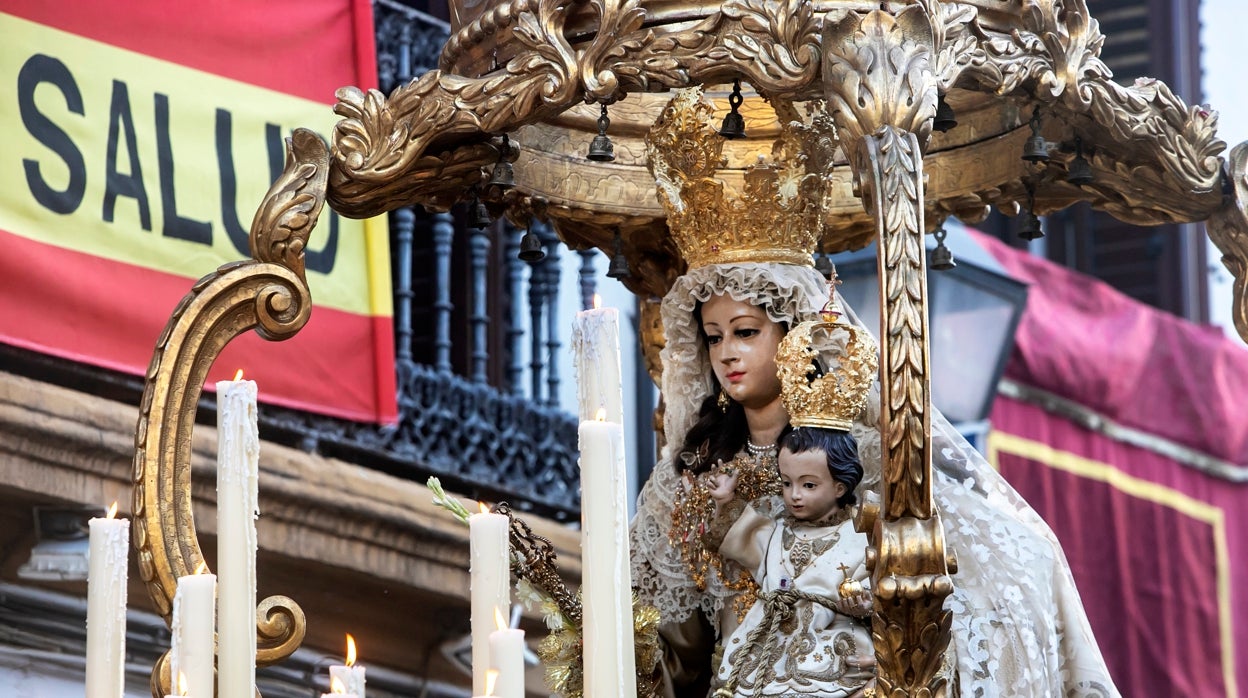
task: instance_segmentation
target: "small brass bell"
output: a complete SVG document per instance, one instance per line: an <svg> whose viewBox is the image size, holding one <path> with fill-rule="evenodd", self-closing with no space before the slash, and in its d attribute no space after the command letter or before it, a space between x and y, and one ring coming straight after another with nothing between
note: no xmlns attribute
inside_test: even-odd
<svg viewBox="0 0 1248 698"><path fill-rule="evenodd" d="M620 280L631 276L631 270L622 249L623 246L621 232L617 228L614 238L614 252L609 263L608 269L606 273L609 278Z"/></svg>
<svg viewBox="0 0 1248 698"><path fill-rule="evenodd" d="M954 110L949 105L943 95L938 98L938 102L932 128L936 131L943 133L953 129L958 124Z"/></svg>
<svg viewBox="0 0 1248 698"><path fill-rule="evenodd" d="M469 207L469 226L478 230L486 228L492 221L487 208L477 195L475 194Z"/></svg>
<svg viewBox="0 0 1248 698"><path fill-rule="evenodd" d="M727 139L739 139L746 137L744 120L738 109L743 102L743 98L740 88L740 79L734 80L732 92L729 97L730 111L724 118L718 135Z"/></svg>
<svg viewBox="0 0 1248 698"><path fill-rule="evenodd" d="M937 242L937 246L932 250L929 265L931 269L939 271L946 271L957 267L956 263L950 250L945 244L945 239L947 236L947 231L942 227L935 230L935 238Z"/></svg>
<svg viewBox="0 0 1248 698"><path fill-rule="evenodd" d="M526 230L521 240L518 256L520 260L530 263L534 263L542 261L546 256L542 243L538 236L531 230Z"/></svg>
<svg viewBox="0 0 1248 698"><path fill-rule="evenodd" d="M601 114L597 121L599 131L592 141L587 156L588 160L600 162L610 162L615 160L613 145L606 133L610 123L606 104L601 105Z"/></svg>
<svg viewBox="0 0 1248 698"><path fill-rule="evenodd" d="M508 158L511 148L508 135L504 133L502 141L499 161L494 166L489 184L489 186L495 186L505 191L515 187L513 167Z"/></svg>
<svg viewBox="0 0 1248 698"><path fill-rule="evenodd" d="M1018 233L1019 237L1029 241L1044 237L1044 235L1039 218L1029 209L1022 214Z"/></svg>
<svg viewBox="0 0 1248 698"><path fill-rule="evenodd" d="M1094 176L1089 161L1084 157L1081 138L1076 138L1076 154L1074 159L1070 163L1066 180L1068 183L1080 186L1091 184L1094 180Z"/></svg>
<svg viewBox="0 0 1248 698"><path fill-rule="evenodd" d="M1033 113L1030 123L1032 134L1026 141L1022 158L1029 162L1043 162L1049 160L1048 144L1045 138L1040 134L1041 122L1038 107Z"/></svg>
<svg viewBox="0 0 1248 698"><path fill-rule="evenodd" d="M606 275L611 278L619 280L631 277L631 271L626 258L623 254L618 252L611 257Z"/></svg>
<svg viewBox="0 0 1248 698"><path fill-rule="evenodd" d="M489 186L494 186L506 190L515 187L513 167L511 163L504 160L499 162L494 166L491 178L489 181Z"/></svg>

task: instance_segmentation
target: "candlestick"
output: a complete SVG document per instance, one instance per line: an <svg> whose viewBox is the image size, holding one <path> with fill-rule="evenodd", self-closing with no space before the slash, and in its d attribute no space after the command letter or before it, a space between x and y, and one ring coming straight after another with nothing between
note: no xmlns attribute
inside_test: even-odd
<svg viewBox="0 0 1248 698"><path fill-rule="evenodd" d="M173 607L171 662L171 675L185 682L185 686L175 693L185 695L210 697L214 695L214 674L215 654L214 637L216 617L216 575L201 572L196 574L178 577Z"/></svg>
<svg viewBox="0 0 1248 698"><path fill-rule="evenodd" d="M482 513L469 516L470 534L471 617L473 695L484 695L486 673L491 665L489 657L489 635L495 626L494 609L510 608L509 539L509 519L505 515L489 513L485 506L481 505Z"/></svg>
<svg viewBox="0 0 1248 698"><path fill-rule="evenodd" d="M107 518L92 518L89 522L89 557L87 639L86 698L123 698L125 678L124 672L129 532L129 520L114 518L118 506L115 502L110 509Z"/></svg>
<svg viewBox="0 0 1248 698"><path fill-rule="evenodd" d="M572 343L576 358L575 362L578 391L579 418L583 421L595 419L599 409L604 410L604 417L607 422L623 423L623 402L619 345L618 312L615 308L596 308L578 312L573 326Z"/></svg>
<svg viewBox="0 0 1248 698"><path fill-rule="evenodd" d="M365 676L366 670L364 666L356 664L357 654L356 644L352 635L347 633L346 637L347 647L346 661L345 665L334 665L330 667L331 684L336 677L343 683L345 692L358 698L365 698Z"/></svg>
<svg viewBox="0 0 1248 698"><path fill-rule="evenodd" d="M510 628L502 615L501 610L495 609L497 629L489 634L490 669L497 671L497 687L494 694L500 698L525 698L524 630Z"/></svg>
<svg viewBox="0 0 1248 698"><path fill-rule="evenodd" d="M626 468L622 425L603 421L583 421L579 428L582 493L582 584L585 696L636 697L631 587L626 494Z"/></svg>
<svg viewBox="0 0 1248 698"><path fill-rule="evenodd" d="M258 464L257 391L256 382L238 380L217 382L218 410L218 537L219 578L218 655L218 696L255 696L256 616L256 556L257 546L255 520L258 515Z"/></svg>

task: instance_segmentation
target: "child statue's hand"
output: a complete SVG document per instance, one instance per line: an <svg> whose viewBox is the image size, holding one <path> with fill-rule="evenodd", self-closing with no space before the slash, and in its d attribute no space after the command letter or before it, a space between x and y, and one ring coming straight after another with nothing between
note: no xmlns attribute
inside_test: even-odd
<svg viewBox="0 0 1248 698"><path fill-rule="evenodd" d="M732 501L735 496L735 491L740 474L730 465L725 465L721 460L710 474L708 484L710 495L719 507Z"/></svg>
<svg viewBox="0 0 1248 698"><path fill-rule="evenodd" d="M840 613L856 618L863 618L869 615L872 610L872 592L868 589L865 589L852 596L845 598L838 598L834 603L835 610Z"/></svg>

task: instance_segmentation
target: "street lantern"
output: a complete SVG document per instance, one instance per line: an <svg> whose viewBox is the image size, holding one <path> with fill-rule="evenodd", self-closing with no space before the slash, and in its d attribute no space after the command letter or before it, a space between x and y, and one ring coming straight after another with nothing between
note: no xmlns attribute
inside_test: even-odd
<svg viewBox="0 0 1248 698"><path fill-rule="evenodd" d="M929 270L927 274L932 398L934 404L955 425L985 420L990 411L998 383L1013 345L1015 331L1026 302L1027 286L1008 276L1002 267L971 236L960 223L950 220L945 225L947 236L945 242L956 264L954 268L942 271ZM873 244L865 248L832 257L841 284L837 290L864 322L879 335L880 292L878 286L876 248ZM928 251L936 247L935 238L926 236Z"/></svg>

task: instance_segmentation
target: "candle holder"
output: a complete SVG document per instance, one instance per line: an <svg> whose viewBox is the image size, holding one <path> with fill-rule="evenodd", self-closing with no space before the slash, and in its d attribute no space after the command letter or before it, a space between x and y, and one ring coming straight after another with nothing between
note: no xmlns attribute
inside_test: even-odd
<svg viewBox="0 0 1248 698"><path fill-rule="evenodd" d="M156 345L147 376L136 429L132 510L140 575L156 610L170 626L178 576L190 575L205 562L192 517L191 447L196 409L207 374L224 347L236 337L253 329L266 340L279 341L293 336L306 324L311 312L311 297L304 274L304 248L324 204L330 156L324 141L313 131L298 128L289 140L286 166L263 200L249 235L253 259L226 264L196 283L174 311ZM292 655L306 635L306 616L294 601L284 596L271 596L257 606L257 666L272 665ZM155 663L151 677L152 696L159 698L172 693L168 652Z"/></svg>
<svg viewBox="0 0 1248 698"><path fill-rule="evenodd" d="M540 642L538 653L546 669L548 686L553 692L566 698L584 698L582 605L578 594L573 594L563 582L556 565L557 556L550 541L536 533L503 501L491 508L493 512L508 516L510 523L509 536L512 553L511 571L518 579L526 581L552 601L563 624ZM661 655L658 633L660 614L656 608L638 602L634 595L633 604L635 661L637 694L639 698L648 698L659 695L658 663Z"/></svg>

